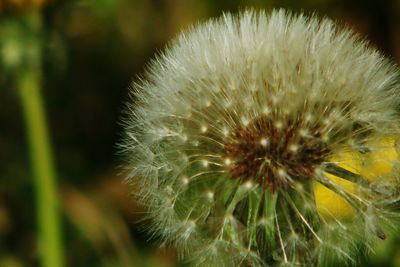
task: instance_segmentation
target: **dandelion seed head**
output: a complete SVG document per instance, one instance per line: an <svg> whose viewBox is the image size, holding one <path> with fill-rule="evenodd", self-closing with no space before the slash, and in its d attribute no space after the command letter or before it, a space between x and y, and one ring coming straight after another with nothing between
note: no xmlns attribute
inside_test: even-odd
<svg viewBox="0 0 400 267"><path fill-rule="evenodd" d="M397 80L399 76L398 68L349 30L339 30L332 21L279 10L268 13L249 10L236 15L226 14L219 18L201 23L183 32L151 63L145 78L133 85L132 98L135 102L127 108L124 120L125 138L120 147L126 159L127 180L133 185L140 201L148 211L149 231L163 243L175 245L182 256L200 266L322 265L332 260L354 263L357 259L357 243L372 249L376 239L385 239L390 227L395 228L398 216L391 208L400 198L400 164L398 153L400 88Z"/></svg>

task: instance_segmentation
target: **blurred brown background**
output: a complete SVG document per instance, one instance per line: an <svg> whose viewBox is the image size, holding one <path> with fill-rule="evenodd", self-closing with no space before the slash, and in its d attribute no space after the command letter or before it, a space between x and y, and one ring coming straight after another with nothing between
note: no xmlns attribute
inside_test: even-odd
<svg viewBox="0 0 400 267"><path fill-rule="evenodd" d="M68 266L179 266L173 249L157 249L157 243L142 232L140 223L141 211L130 195L131 188L123 184L118 169L119 160L116 145L122 129L118 122L126 99L131 81L144 72L146 62L183 28L192 23L220 15L224 11L236 11L251 7L258 9L284 8L327 16L353 28L395 62L400 63L400 0L268 0L236 0L228 1L206 0L111 0L83 1L0 0L0 27L32 9L39 9L43 17L43 93L55 158L63 210L63 235ZM38 266L34 192L21 107L13 80L4 72L0 72L0 267ZM400 246L397 240L389 239L367 263L371 266L400 266Z"/></svg>

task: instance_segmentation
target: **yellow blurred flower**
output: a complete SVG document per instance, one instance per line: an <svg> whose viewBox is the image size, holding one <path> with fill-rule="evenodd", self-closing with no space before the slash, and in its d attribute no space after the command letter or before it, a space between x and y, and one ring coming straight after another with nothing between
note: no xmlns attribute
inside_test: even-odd
<svg viewBox="0 0 400 267"><path fill-rule="evenodd" d="M394 137L378 137L368 142L368 146L374 148L372 151L365 153L361 153L348 147L343 148L342 152L335 155L329 160L332 162L336 162L338 166L356 174L360 175L369 181L373 181L379 177L392 174L394 162L399 159L396 150L396 143ZM355 212L354 208L344 199L336 193L321 184L316 182L314 186L317 208L320 214L326 217L337 218L337 217L344 218L351 217ZM324 174L335 183L343 188L347 193L358 195L358 185L329 173Z"/></svg>

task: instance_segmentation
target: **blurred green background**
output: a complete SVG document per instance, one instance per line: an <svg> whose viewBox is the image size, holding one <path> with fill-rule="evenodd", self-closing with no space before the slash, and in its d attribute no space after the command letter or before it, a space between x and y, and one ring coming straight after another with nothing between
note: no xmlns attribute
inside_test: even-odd
<svg viewBox="0 0 400 267"><path fill-rule="evenodd" d="M143 212L129 193L135 189L123 184L118 168L119 160L116 146L122 127L117 123L128 96L129 85L136 76L144 73L146 62L183 28L192 23L220 15L224 11L237 11L249 7L269 9L281 7L330 17L353 28L398 64L400 60L400 0L267 0L237 0L227 1L205 0L94 0L90 1L0 0L0 267L43 266L41 256L46 245L39 245L40 205L44 205L44 213L52 216L46 205L53 201L51 183L56 179L56 196L59 202L62 244L59 248L64 252L65 266L179 266L176 253L170 248L159 249L156 242L143 233L146 223L139 222ZM400 266L400 241L390 238L378 245L376 254L365 260L362 266ZM42 182L35 177L42 169L51 180ZM38 199L39 192L48 192L50 198ZM28 92L37 92L36 101ZM48 138L52 146L46 151ZM41 114L40 107L44 108L45 114Z"/></svg>

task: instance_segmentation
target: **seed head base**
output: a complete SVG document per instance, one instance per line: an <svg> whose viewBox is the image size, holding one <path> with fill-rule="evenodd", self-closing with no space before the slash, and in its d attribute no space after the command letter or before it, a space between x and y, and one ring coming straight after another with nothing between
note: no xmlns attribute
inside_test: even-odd
<svg viewBox="0 0 400 267"><path fill-rule="evenodd" d="M250 180L257 182L265 189L267 188L273 192L279 188L291 186L296 181L303 181L311 178L316 167L321 164L329 153L328 145L320 138L323 134L317 124L311 129L306 129L302 117L282 120L276 116L263 116L255 119L246 126L239 127L227 140L225 144L225 149L227 156L232 162L228 167L232 179L242 179L243 182Z"/></svg>

